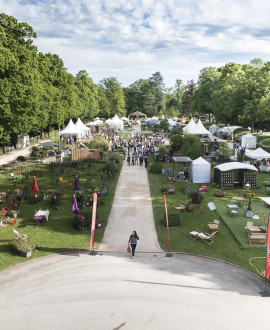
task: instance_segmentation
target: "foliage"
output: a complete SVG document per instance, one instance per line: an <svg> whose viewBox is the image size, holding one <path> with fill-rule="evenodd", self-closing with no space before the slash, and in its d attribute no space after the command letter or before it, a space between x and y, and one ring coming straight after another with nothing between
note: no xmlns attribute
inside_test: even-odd
<svg viewBox="0 0 270 330"><path fill-rule="evenodd" d="M115 173L119 171L119 165L116 163L108 163L103 167L103 171L109 173L107 174L111 173Z"/></svg>
<svg viewBox="0 0 270 330"><path fill-rule="evenodd" d="M15 197L18 202L20 202L24 201L27 197L27 191L23 189L25 188L20 189L18 188L13 192L15 193Z"/></svg>
<svg viewBox="0 0 270 330"><path fill-rule="evenodd" d="M91 149L99 149L105 152L108 151L109 147L109 143L107 141L100 137L96 137L90 142L91 143L86 145Z"/></svg>
<svg viewBox="0 0 270 330"><path fill-rule="evenodd" d="M194 192L190 192L188 195L191 200L191 203L195 205L195 206L199 206L203 201L204 199L204 195L200 192L196 192L196 191Z"/></svg>
<svg viewBox="0 0 270 330"><path fill-rule="evenodd" d="M169 151L167 146L165 145L161 145L159 148L159 159L162 160L163 160L163 158L166 152L167 155L169 155Z"/></svg>
<svg viewBox="0 0 270 330"><path fill-rule="evenodd" d="M171 148L173 152L178 151L180 150L182 143L183 145L184 138L182 134L174 134L176 135L172 135L170 139L171 141Z"/></svg>
<svg viewBox="0 0 270 330"><path fill-rule="evenodd" d="M27 159L27 158L23 156L19 156L18 155L17 160L21 162L25 162Z"/></svg>
<svg viewBox="0 0 270 330"><path fill-rule="evenodd" d="M159 162L157 162L153 163L150 167L150 170L148 170L152 173L158 174L162 174L163 164Z"/></svg>
<svg viewBox="0 0 270 330"><path fill-rule="evenodd" d="M85 195L83 190L79 191L76 191L75 194L76 198L78 203L83 203L84 201L84 199Z"/></svg>
<svg viewBox="0 0 270 330"><path fill-rule="evenodd" d="M19 240L13 239L9 244L9 245L13 250L13 251L25 253L34 251L33 250L33 246L32 248L31 242L23 240Z"/></svg>
<svg viewBox="0 0 270 330"><path fill-rule="evenodd" d="M41 147L33 146L31 151L30 156L31 157L35 159L39 158L43 158L47 155L47 151L46 148Z"/></svg>
<svg viewBox="0 0 270 330"><path fill-rule="evenodd" d="M50 204L50 206L52 209L59 210L60 204L62 203L63 197L63 192L59 191L55 192L54 193L51 197Z"/></svg>
<svg viewBox="0 0 270 330"><path fill-rule="evenodd" d="M81 231L85 227L87 227L86 222L86 220L84 216L79 213L77 214L75 214L73 221L73 228Z"/></svg>
<svg viewBox="0 0 270 330"><path fill-rule="evenodd" d="M29 197L29 203L32 204L36 204L42 201L43 200L45 195L43 190L36 192L32 192Z"/></svg>
<svg viewBox="0 0 270 330"><path fill-rule="evenodd" d="M177 212L172 211L168 210L168 223L169 227L176 227L180 226L180 214ZM167 226L166 212L164 215L163 221L163 225L166 226Z"/></svg>
<svg viewBox="0 0 270 330"><path fill-rule="evenodd" d="M201 144L200 139L198 135L194 135L186 133L184 136L182 144L180 148L180 151L183 156L190 157L191 159L195 159L199 157L201 154Z"/></svg>

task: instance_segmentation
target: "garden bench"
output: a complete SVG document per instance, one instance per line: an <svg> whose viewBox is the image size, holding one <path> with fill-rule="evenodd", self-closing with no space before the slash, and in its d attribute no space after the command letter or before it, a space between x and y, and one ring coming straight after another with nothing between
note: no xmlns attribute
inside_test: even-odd
<svg viewBox="0 0 270 330"><path fill-rule="evenodd" d="M267 234L265 233L254 233L250 232L249 235L249 242L250 246L257 246L266 245Z"/></svg>

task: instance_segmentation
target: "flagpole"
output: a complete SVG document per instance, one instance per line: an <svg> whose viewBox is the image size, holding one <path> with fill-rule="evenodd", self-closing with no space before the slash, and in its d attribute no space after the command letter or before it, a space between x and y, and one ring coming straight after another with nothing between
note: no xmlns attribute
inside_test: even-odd
<svg viewBox="0 0 270 330"><path fill-rule="evenodd" d="M267 291L267 280L270 276L270 230L269 226L270 220L270 214L269 212L268 219L267 231L266 244L266 264L265 269L266 267L265 276L265 280L264 278L265 284L265 288L264 292L259 292L262 297L270 297L270 295Z"/></svg>

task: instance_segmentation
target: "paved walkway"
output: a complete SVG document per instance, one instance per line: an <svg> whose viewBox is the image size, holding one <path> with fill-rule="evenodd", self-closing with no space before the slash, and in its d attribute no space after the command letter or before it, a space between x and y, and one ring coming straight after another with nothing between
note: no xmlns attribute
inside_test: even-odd
<svg viewBox="0 0 270 330"><path fill-rule="evenodd" d="M255 329L268 325L269 298L261 298L259 294L264 288L262 281L248 272L227 264L205 258L174 254L173 258L166 258L158 244L154 224L147 174L144 167L137 166L129 168L125 162L122 169L107 229L98 253L94 256L83 253L60 254L33 260L11 268L0 273L0 320L1 328L6 329L44 330L65 329L186 329L192 330L197 328L211 330L222 329ZM129 235L133 229L138 231L140 238L135 259L125 252ZM194 242L199 247L201 243Z"/></svg>

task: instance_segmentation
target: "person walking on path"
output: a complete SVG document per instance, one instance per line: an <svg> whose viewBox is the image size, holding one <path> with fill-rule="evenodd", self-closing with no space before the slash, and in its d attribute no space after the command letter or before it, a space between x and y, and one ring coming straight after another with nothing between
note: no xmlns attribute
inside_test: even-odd
<svg viewBox="0 0 270 330"><path fill-rule="evenodd" d="M128 243L130 243L132 252L132 257L134 260L135 256L135 252L137 243L137 240L139 240L139 236L138 236L136 231L134 230L130 236Z"/></svg>
<svg viewBox="0 0 270 330"><path fill-rule="evenodd" d="M130 166L130 155L128 153L127 160L127 165Z"/></svg>
<svg viewBox="0 0 270 330"><path fill-rule="evenodd" d="M146 155L144 159L145 167L146 168L147 168L148 162L148 157Z"/></svg>

